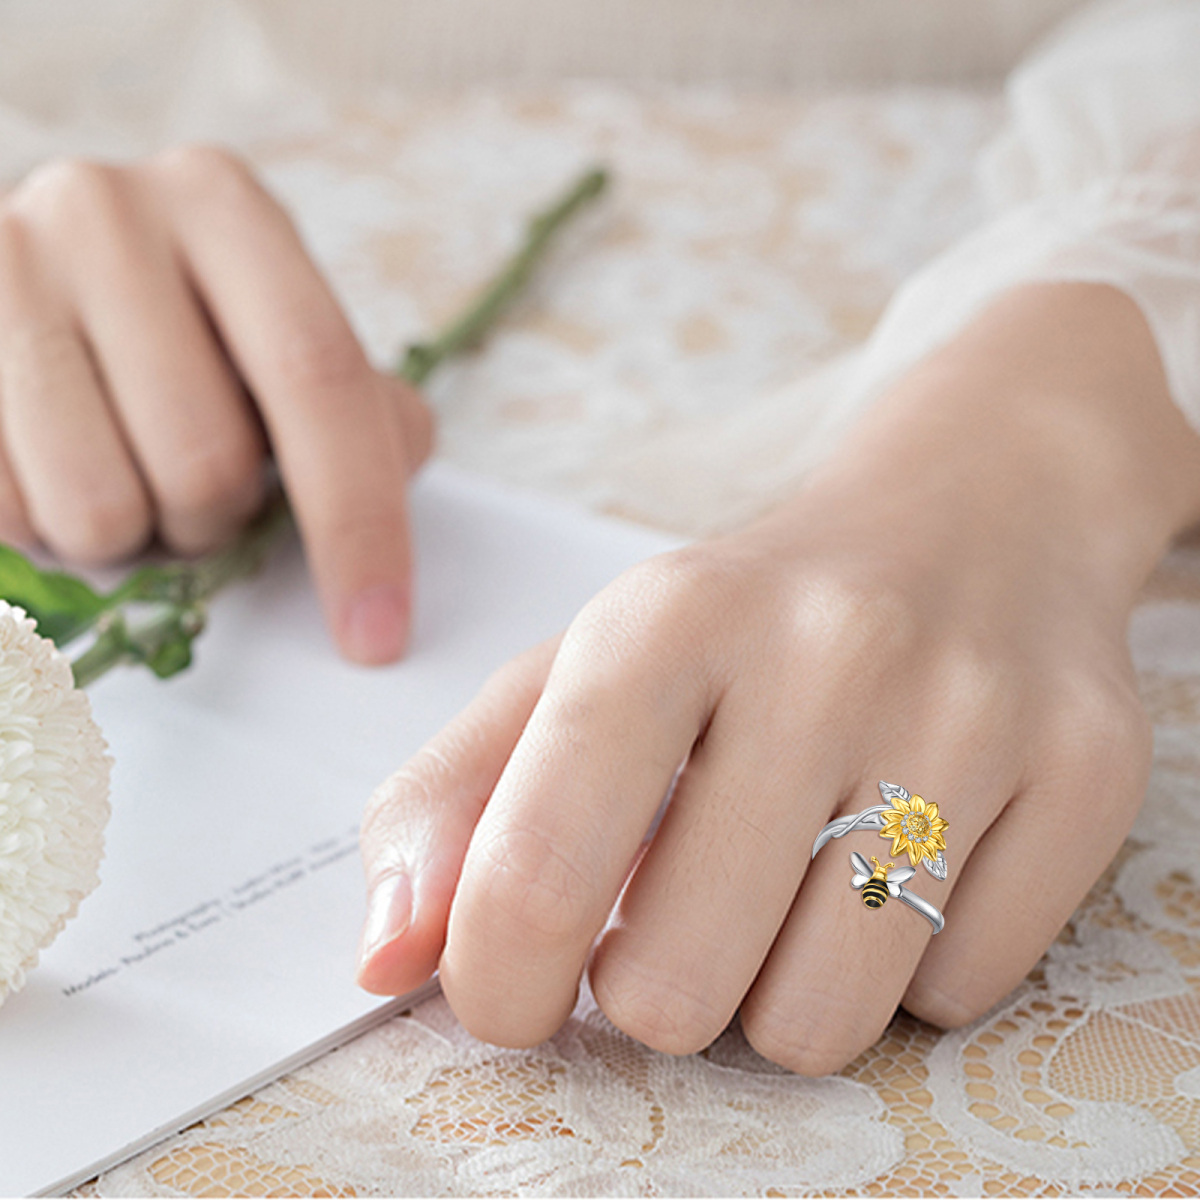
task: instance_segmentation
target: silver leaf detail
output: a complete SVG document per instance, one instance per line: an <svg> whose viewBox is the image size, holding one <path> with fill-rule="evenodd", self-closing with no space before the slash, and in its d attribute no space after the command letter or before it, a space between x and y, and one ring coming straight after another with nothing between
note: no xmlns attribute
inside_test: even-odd
<svg viewBox="0 0 1200 1200"><path fill-rule="evenodd" d="M891 804L898 798L908 802L911 798L911 794L901 786L880 781L878 785L881 795L886 803Z"/></svg>
<svg viewBox="0 0 1200 1200"><path fill-rule="evenodd" d="M943 852L938 851L934 860L925 859L924 862L927 869L932 876L939 880L945 880L947 876L947 866Z"/></svg>

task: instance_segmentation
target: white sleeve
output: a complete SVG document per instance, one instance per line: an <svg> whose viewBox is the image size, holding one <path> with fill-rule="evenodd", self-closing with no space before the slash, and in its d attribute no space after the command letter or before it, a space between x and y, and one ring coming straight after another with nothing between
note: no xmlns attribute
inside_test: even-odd
<svg viewBox="0 0 1200 1200"><path fill-rule="evenodd" d="M1120 0L1090 8L1068 23L1016 70L1008 83L1008 124L982 158L982 179L995 219L930 263L898 291L857 366L854 407L864 406L897 376L952 337L995 295L1023 282L1075 280L1106 283L1123 290L1140 306L1156 339L1172 395L1191 423L1200 430L1200 0Z"/></svg>

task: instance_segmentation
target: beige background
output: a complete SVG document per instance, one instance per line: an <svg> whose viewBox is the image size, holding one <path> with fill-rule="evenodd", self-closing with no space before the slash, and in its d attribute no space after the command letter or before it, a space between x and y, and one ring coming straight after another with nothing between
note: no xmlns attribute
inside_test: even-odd
<svg viewBox="0 0 1200 1200"><path fill-rule="evenodd" d="M863 340L900 281L982 218L971 163L1000 123L999 77L1070 2L1013 0L430 0L315 4L307 0L0 0L0 179L53 152L132 154L184 136L218 137L242 145L295 215L372 351L381 361L454 311L515 239L519 217L596 156L614 164L619 182L605 206L581 222L488 352L445 371L432 388L447 459L512 482L693 535L765 506L803 474L811 413L836 382L825 370ZM438 998L91 1183L85 1192L111 1195L350 1194L1197 1195L1200 1186L1200 758L1200 552L1173 553L1148 586L1132 627L1141 690L1157 731L1151 794L1129 840L1034 973L971 1028L946 1035L900 1013L881 1042L827 1081L791 1077L755 1056L735 1026L704 1053L679 1060L653 1053L616 1031L586 999L556 1038L525 1052L474 1043Z"/></svg>
<svg viewBox="0 0 1200 1200"><path fill-rule="evenodd" d="M999 80L1037 36L1079 4L1079 0L499 0L353 0L338 5L299 0L253 0L279 34L279 44L319 76L346 86L362 86L383 80L413 90L449 88L482 81L535 82L563 76L691 83L719 81L754 87L815 89L837 84L912 81L973 83Z"/></svg>

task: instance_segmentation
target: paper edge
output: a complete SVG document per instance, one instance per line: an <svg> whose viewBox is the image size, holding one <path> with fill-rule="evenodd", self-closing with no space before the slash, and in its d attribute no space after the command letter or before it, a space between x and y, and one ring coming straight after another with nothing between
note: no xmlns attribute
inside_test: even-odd
<svg viewBox="0 0 1200 1200"><path fill-rule="evenodd" d="M440 993L439 981L434 978L419 988L386 1003L299 1051L156 1129L138 1140L43 1189L30 1193L32 1197L60 1196L167 1140L194 1124L217 1113L286 1075L301 1068L406 1010Z"/></svg>

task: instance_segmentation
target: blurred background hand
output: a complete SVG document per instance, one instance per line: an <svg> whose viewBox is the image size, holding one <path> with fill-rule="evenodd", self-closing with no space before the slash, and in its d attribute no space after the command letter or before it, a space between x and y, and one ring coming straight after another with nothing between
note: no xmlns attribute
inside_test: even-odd
<svg viewBox="0 0 1200 1200"><path fill-rule="evenodd" d="M289 495L333 636L346 657L365 664L392 661L405 647L411 608L406 479L430 451L430 414L412 387L373 368L286 213L237 157L217 147L182 146L125 167L68 159L38 167L0 204L0 538L19 544L42 543L69 562L103 563L129 556L157 536L173 551L187 556L214 548L258 511L269 484L272 459Z"/></svg>

